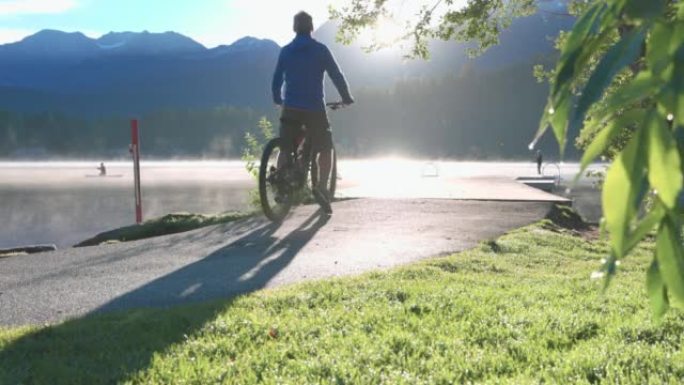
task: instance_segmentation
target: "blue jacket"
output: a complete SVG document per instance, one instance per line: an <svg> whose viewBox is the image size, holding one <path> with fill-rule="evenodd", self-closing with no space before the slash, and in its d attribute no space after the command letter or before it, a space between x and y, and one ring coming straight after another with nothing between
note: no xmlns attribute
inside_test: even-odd
<svg viewBox="0 0 684 385"><path fill-rule="evenodd" d="M353 100L349 92L348 85L331 52L325 45L315 40L309 34L299 34L291 43L282 48L273 78L272 87L273 99L276 104L299 109L317 111L325 110L323 76L326 71L345 103L352 103ZM282 93L283 81L285 85L285 97L283 102Z"/></svg>

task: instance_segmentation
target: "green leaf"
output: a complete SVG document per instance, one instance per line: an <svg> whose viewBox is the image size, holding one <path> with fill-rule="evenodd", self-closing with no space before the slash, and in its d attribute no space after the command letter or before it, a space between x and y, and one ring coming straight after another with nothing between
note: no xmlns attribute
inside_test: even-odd
<svg viewBox="0 0 684 385"><path fill-rule="evenodd" d="M551 107L551 102L549 101L545 107L544 112L542 115L539 126L531 143L529 146L529 150L533 150L537 143L541 138L544 134L549 126L549 111Z"/></svg>
<svg viewBox="0 0 684 385"><path fill-rule="evenodd" d="M605 102L603 107L596 112L595 116L599 119L606 121L620 110L631 106L657 93L662 89L664 82L657 77L653 76L650 71L644 70L638 74L629 82L619 87Z"/></svg>
<svg viewBox="0 0 684 385"><path fill-rule="evenodd" d="M595 2L582 14L576 22L566 41L561 58L563 60L572 55L573 52L582 47L585 42L585 39L593 33L596 33L597 20L608 10L608 6L603 2Z"/></svg>
<svg viewBox="0 0 684 385"><path fill-rule="evenodd" d="M643 218L629 235L626 248L626 253L628 253L654 229L666 214L665 209L658 202L650 212Z"/></svg>
<svg viewBox="0 0 684 385"><path fill-rule="evenodd" d="M588 109L601 98L607 88L611 83L614 77L624 68L638 59L641 54L641 50L642 44L645 38L645 33L643 29L635 29L635 30L623 36L621 40L610 48L599 63L589 79L578 102L577 107L573 116L573 126L582 123Z"/></svg>
<svg viewBox="0 0 684 385"><path fill-rule="evenodd" d="M652 310L655 318L659 320L667 311L669 307L669 304L666 287L660 272L658 263L655 259L651 264L647 272L646 284Z"/></svg>
<svg viewBox="0 0 684 385"><path fill-rule="evenodd" d="M606 292L608 288L617 271L617 259L615 255L611 253L608 259L601 268L604 273L604 279L602 291Z"/></svg>
<svg viewBox="0 0 684 385"><path fill-rule="evenodd" d="M583 173L589 165L592 162L605 151L613 138L628 125L637 122L641 122L644 120L646 112L642 109L633 109L620 116L608 123L608 125L598 133L594 139L584 152L581 162L579 176ZM601 121L593 123L600 125Z"/></svg>
<svg viewBox="0 0 684 385"><path fill-rule="evenodd" d="M674 27L672 24L660 23L656 23L651 30L647 49L646 59L650 68L654 73L659 74L671 63L671 56L675 53L671 49L672 42L674 37Z"/></svg>
<svg viewBox="0 0 684 385"><path fill-rule="evenodd" d="M556 104L549 111L549 116L548 118L556 138L559 144L561 160L563 158L566 142L568 126L568 119L571 109L571 98L569 93L563 93Z"/></svg>
<svg viewBox="0 0 684 385"><path fill-rule="evenodd" d="M629 18L641 20L650 20L662 14L665 9L666 1L664 0L650 0L646 1L642 0L628 0L625 5L624 12Z"/></svg>
<svg viewBox="0 0 684 385"><path fill-rule="evenodd" d="M551 93L553 99L557 99L560 92L574 77L579 59L589 55L583 54L583 50L587 50L587 38L593 34L597 33L596 28L601 17L606 13L608 6L602 2L596 2L585 11L576 22L563 47Z"/></svg>
<svg viewBox="0 0 684 385"><path fill-rule="evenodd" d="M620 259L626 255L629 227L636 214L636 210L639 204L639 198L645 178L646 152L641 149L643 133L644 129L640 128L635 133L625 149L620 153L607 172L602 194L602 204L606 221L606 226L611 236L611 246L616 257Z"/></svg>
<svg viewBox="0 0 684 385"><path fill-rule="evenodd" d="M660 116L657 112L653 112L648 123L648 178L652 187L656 189L658 195L665 207L671 210L675 208L679 194L683 186L683 179L681 167L681 161L675 139L672 133L668 128L664 117Z"/></svg>
<svg viewBox="0 0 684 385"><path fill-rule="evenodd" d="M671 82L671 86L674 92L675 98L675 104L673 112L677 124L684 126L684 43L677 48L674 58L674 67L673 78Z"/></svg>
<svg viewBox="0 0 684 385"><path fill-rule="evenodd" d="M561 158L563 157L565 145L566 145L568 117L571 107L571 102L569 88L569 84L564 91L560 95L559 101L557 102L550 100L545 108L539 127L530 146L531 151L550 125L553 128L554 134L559 144Z"/></svg>
<svg viewBox="0 0 684 385"><path fill-rule="evenodd" d="M680 306L684 303L684 251L680 234L680 228L670 215L664 218L659 230L656 242L656 255L659 266L659 270L667 287L668 291Z"/></svg>

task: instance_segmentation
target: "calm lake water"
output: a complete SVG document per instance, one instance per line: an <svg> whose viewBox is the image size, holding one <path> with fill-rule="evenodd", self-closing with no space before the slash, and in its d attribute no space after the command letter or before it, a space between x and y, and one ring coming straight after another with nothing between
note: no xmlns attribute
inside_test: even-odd
<svg viewBox="0 0 684 385"><path fill-rule="evenodd" d="M55 244L61 247L68 247L98 233L134 223L133 170L130 162L106 162L109 178L98 177L97 162L0 162L0 248L31 244ZM249 209L248 194L256 185L244 169L244 164L239 161L198 161L143 162L141 171L143 188L143 218L151 218L174 212L214 213ZM440 176L474 177L485 176L516 176L533 175L536 171L533 163L495 162L435 162L383 159L379 160L340 161L339 172L343 179L373 172L393 173L398 176L437 166ZM597 193L591 186L590 181L584 181L569 194L577 199L575 206L591 221L601 216ZM565 164L560 170L564 180L570 180L577 171L577 164ZM547 174L558 174L556 166L547 168Z"/></svg>

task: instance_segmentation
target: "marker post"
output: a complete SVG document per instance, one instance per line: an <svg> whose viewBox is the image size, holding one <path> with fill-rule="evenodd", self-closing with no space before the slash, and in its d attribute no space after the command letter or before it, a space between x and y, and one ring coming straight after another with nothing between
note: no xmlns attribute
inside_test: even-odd
<svg viewBox="0 0 684 385"><path fill-rule="evenodd" d="M143 220L142 213L142 198L141 193L140 170L140 142L138 122L137 118L136 119L131 120L131 132L132 140L130 150L133 159L134 167L134 181L135 205L136 223L141 224Z"/></svg>

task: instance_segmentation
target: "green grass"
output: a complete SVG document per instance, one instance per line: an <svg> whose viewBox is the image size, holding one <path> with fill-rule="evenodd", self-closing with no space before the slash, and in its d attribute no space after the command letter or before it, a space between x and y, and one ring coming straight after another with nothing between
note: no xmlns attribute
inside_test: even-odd
<svg viewBox="0 0 684 385"><path fill-rule="evenodd" d="M209 215L185 213L174 213L146 221L139 225L134 225L121 228L99 234L94 237L79 243L75 247L93 246L107 243L118 242L124 242L189 231L202 227L226 223L245 218L252 215L251 213L226 213L213 215Z"/></svg>
<svg viewBox="0 0 684 385"><path fill-rule="evenodd" d="M470 251L385 272L370 273L359 277L321 281L255 293L232 300L168 309L141 310L73 320L53 327L0 330L0 384L89 384L104 383L201 384L448 384L471 383L494 384L676 384L684 382L684 355L681 348L684 334L684 317L680 311L671 311L658 326L651 318L644 287L645 270L654 245L646 243L619 266L619 274L605 295L601 292L602 281L589 279L608 249L603 242L589 242L544 224L522 229Z"/></svg>

